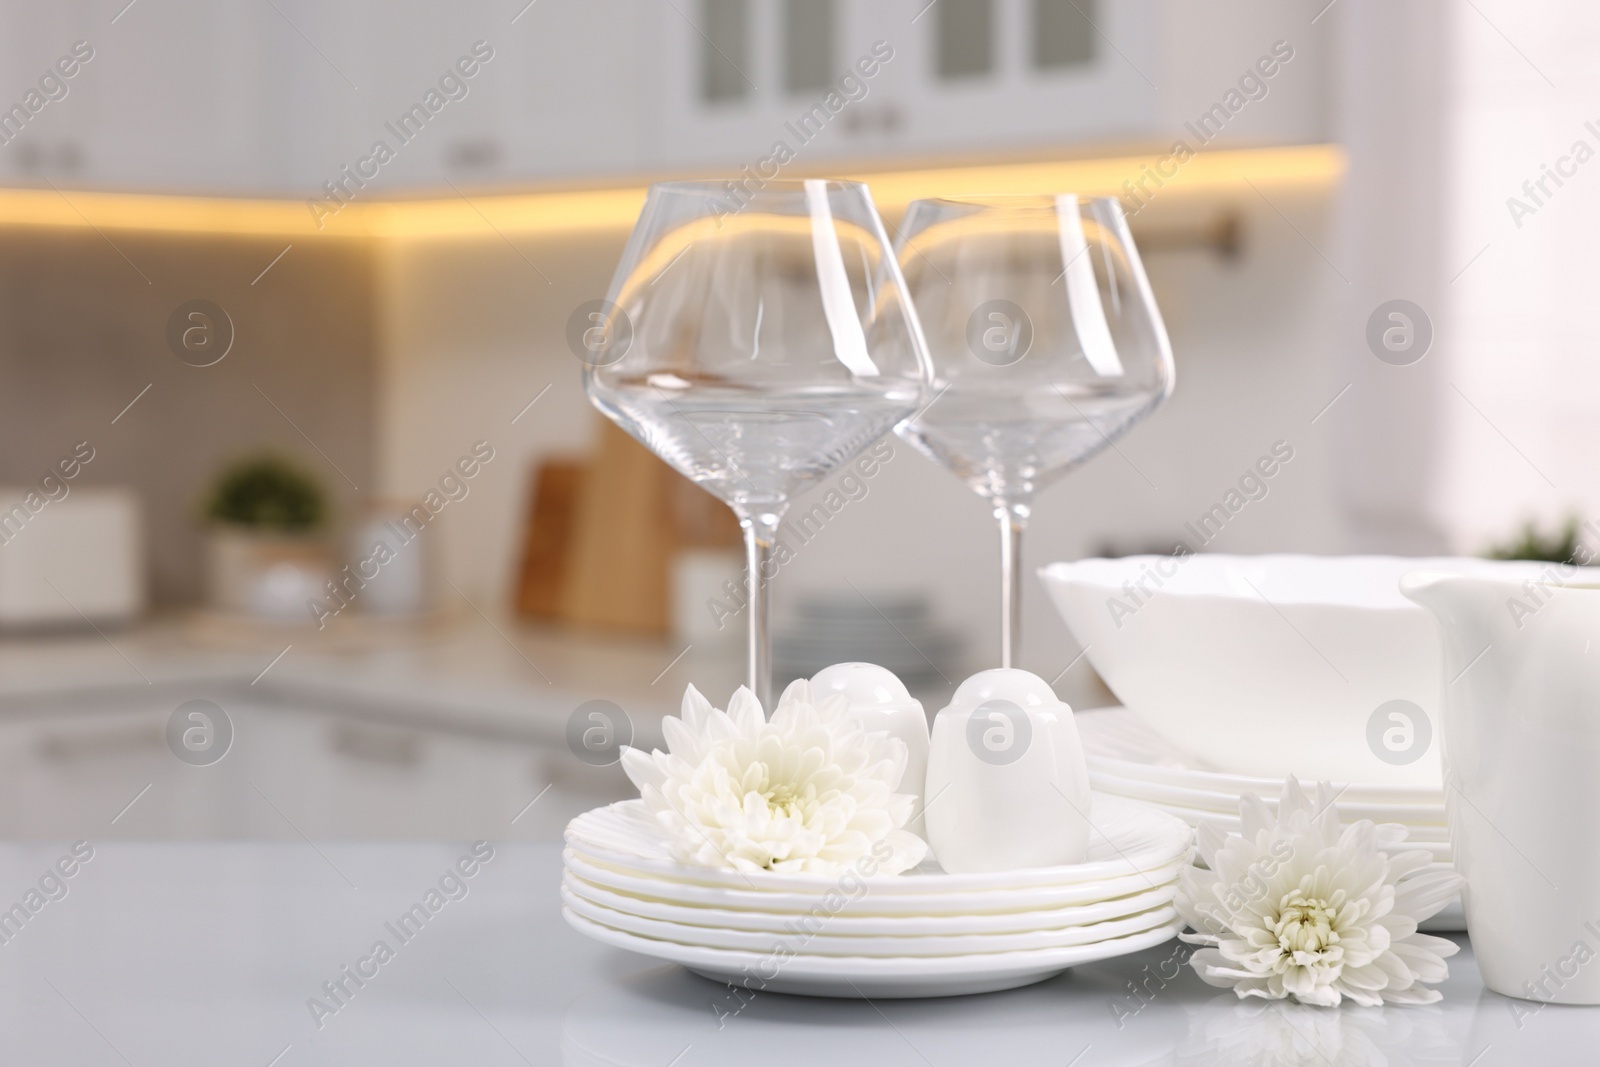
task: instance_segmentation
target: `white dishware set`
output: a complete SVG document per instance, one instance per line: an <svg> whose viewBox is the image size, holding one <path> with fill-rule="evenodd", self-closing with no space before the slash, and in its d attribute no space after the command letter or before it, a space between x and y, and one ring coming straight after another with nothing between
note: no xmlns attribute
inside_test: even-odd
<svg viewBox="0 0 1600 1067"><path fill-rule="evenodd" d="M825 668L812 682L821 697L843 696L860 723L905 745L901 791L922 801L907 829L925 838L936 860L903 875L823 876L689 864L642 798L583 815L568 827L564 894L569 922L593 937L753 988L843 996L938 995L1006 988L1168 939L1180 926L1170 902L1196 826L1237 833L1245 794L1273 802L1286 776L1331 784L1340 818L1401 825L1407 843L1465 874L1465 919L1489 988L1515 997L1600 1003L1600 864L1600 649L1600 586L1571 567L1458 559L1207 555L1180 545L1172 554L1055 564L1039 574L1086 657L1123 705L1074 716L1041 679L1010 668L1018 638L1021 535L1037 492L1121 436L1171 393L1174 364L1161 318L1117 201L1069 195L918 201L891 245L866 186L851 181L769 181L728 200L733 185L684 181L653 186L605 300L589 311L581 347L587 393L601 411L735 511L746 534L749 691L772 710L767 583L785 561L776 533L790 503L892 428L990 502L1002 529L1001 667L961 684L932 727L893 672L861 663ZM861 606L823 627L887 637ZM1444 912L1433 928L1460 928L1461 912ZM827 647L803 633L804 652Z"/></svg>
<svg viewBox="0 0 1600 1067"><path fill-rule="evenodd" d="M1341 818L1404 825L1408 846L1429 850L1440 865L1453 862L1438 741L1441 649L1432 619L1399 592L1402 576L1421 567L1522 574L1528 566L1467 559L1197 555L1175 554L1061 562L1040 570L1045 586L1090 661L1124 705L1078 716L1095 789L1152 803L1197 827L1205 823L1237 834L1240 797L1251 792L1271 804L1285 775L1333 782ZM1465 929L1459 902L1428 921L1432 931Z"/></svg>
<svg viewBox="0 0 1600 1067"><path fill-rule="evenodd" d="M1148 801L1190 823L1238 832L1238 796L1253 791L1270 800L1280 774L1333 781L1341 817L1402 824L1410 847L1425 848L1465 877L1462 901L1434 917L1430 929L1468 931L1487 987L1504 995L1555 1003L1600 1004L1600 968L1583 965L1600 952L1600 871L1591 842L1600 841L1600 618L1600 575L1578 565L1449 558L1342 557L1179 555L1058 563L1040 572L1054 600L1093 665L1125 705L1078 715L1092 786L1099 792Z"/></svg>
<svg viewBox="0 0 1600 1067"><path fill-rule="evenodd" d="M905 876L854 879L871 890L804 936L786 933L837 888L823 877L684 864L671 856L717 861L715 848L670 849L655 816L688 821L655 794L581 817L569 827L565 892L569 921L598 939L678 961L701 973L793 992L898 996L979 991L1027 984L1077 963L1160 943L1176 933L1175 880L1192 844L1184 822L1136 802L1093 796L1072 713L1040 678L1010 669L1018 614L1020 536L1035 493L1125 432L1171 393L1174 366L1164 327L1117 200L1059 195L920 201L912 205L892 246L864 184L810 178L735 187L706 181L653 185L606 298L590 311L579 347L587 393L600 410L737 513L746 536L749 693L774 718L767 581L785 561L776 535L789 502L893 428L992 502L1002 530L1002 667L964 683L932 727L897 676L882 666L847 664L823 669L812 682L819 701L843 696L862 725L900 740L906 758L897 794L920 801L905 830L925 836L939 862ZM817 619L827 634L787 635L791 662L854 633L859 644L898 638L873 659L905 658L906 622L850 602L846 617ZM686 715L725 731L754 730L747 702L724 713L686 702ZM759 969L764 946L793 943L770 975ZM744 793L756 820L771 817L770 798ZM932 632L922 644L949 655Z"/></svg>
<svg viewBox="0 0 1600 1067"><path fill-rule="evenodd" d="M922 796L927 835L937 858L902 876L850 871L838 877L713 869L676 862L642 801L624 801L580 816L567 827L562 895L570 924L601 942L675 962L701 975L757 990L844 997L941 996L1007 989L1049 978L1074 965L1139 950L1170 940L1182 925L1172 904L1179 870L1190 862L1192 833L1182 821L1139 802L1091 794L1071 712L1039 678L1018 670L985 671L964 683L930 729L921 707L889 671L868 664L840 664L813 678L813 693L845 697L866 726L902 739L909 753L907 780L925 760L923 788L901 787Z"/></svg>

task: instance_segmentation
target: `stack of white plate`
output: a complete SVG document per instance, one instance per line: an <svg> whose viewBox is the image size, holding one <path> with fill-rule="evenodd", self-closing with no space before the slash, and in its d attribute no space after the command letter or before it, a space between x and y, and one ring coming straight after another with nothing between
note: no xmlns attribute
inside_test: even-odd
<svg viewBox="0 0 1600 1067"><path fill-rule="evenodd" d="M1144 803L1095 794L1091 818L1096 828L1086 862L1080 864L985 874L952 875L930 865L902 876L867 878L724 871L679 864L640 800L624 801L580 815L567 828L562 894L566 919L576 929L604 943L675 962L702 976L758 990L838 997L912 997L969 994L1017 987L1052 977L1072 966L1140 950L1169 941L1183 926L1172 904L1179 870L1191 861L1191 829L1180 820Z"/></svg>
<svg viewBox="0 0 1600 1067"><path fill-rule="evenodd" d="M1076 715L1094 789L1101 792L1148 802L1196 827L1205 822L1232 834L1240 831L1239 802L1244 793L1254 793L1274 809L1284 781L1212 771L1169 743L1133 713L1119 706L1082 712ZM1431 787L1350 783L1332 783L1340 816L1347 823L1363 819L1406 826L1408 846L1430 851L1438 865L1451 863L1443 790ZM1464 918L1457 901L1423 926L1437 931L1464 930ZM1302 779L1308 791L1316 784Z"/></svg>
<svg viewBox="0 0 1600 1067"><path fill-rule="evenodd" d="M853 590L810 592L799 596L793 617L777 626L774 638L775 667L782 676L809 677L829 665L852 661L870 662L885 667L909 683L937 674L936 663L948 663L959 654L959 637L935 621L926 597L914 593L860 592Z"/></svg>

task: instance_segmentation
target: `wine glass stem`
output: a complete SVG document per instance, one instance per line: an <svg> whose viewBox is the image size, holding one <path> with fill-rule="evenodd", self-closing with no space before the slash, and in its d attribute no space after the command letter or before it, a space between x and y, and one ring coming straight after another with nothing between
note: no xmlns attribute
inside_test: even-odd
<svg viewBox="0 0 1600 1067"><path fill-rule="evenodd" d="M744 534L746 551L748 603L747 685L759 700L765 713L770 716L772 709L771 647L769 599L767 586L774 576L777 568L774 549L783 509L770 507L748 510L735 507Z"/></svg>
<svg viewBox="0 0 1600 1067"><path fill-rule="evenodd" d="M1001 667L1012 668L1020 647L1022 573L1020 568L1022 536L1028 513L1026 505L1009 504L997 506L995 512L1000 524L1001 598Z"/></svg>

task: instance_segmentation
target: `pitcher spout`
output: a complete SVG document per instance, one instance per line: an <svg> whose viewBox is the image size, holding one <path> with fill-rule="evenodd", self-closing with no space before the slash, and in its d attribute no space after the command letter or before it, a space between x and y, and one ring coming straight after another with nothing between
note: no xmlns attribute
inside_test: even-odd
<svg viewBox="0 0 1600 1067"><path fill-rule="evenodd" d="M1522 590L1513 583L1466 574L1438 571L1419 571L1406 574L1400 581L1400 593L1434 615L1442 636L1447 662L1466 663L1496 639L1496 635L1516 626L1516 603Z"/></svg>

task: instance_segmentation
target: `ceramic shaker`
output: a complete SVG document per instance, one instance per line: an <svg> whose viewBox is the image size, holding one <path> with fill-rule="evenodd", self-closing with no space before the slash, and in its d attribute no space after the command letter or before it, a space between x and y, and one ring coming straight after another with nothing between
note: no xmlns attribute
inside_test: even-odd
<svg viewBox="0 0 1600 1067"><path fill-rule="evenodd" d="M988 872L1076 863L1085 859L1090 833L1088 772L1072 711L1041 677L1018 669L994 669L978 673L962 683L933 723L925 791L927 839L942 868L951 873Z"/></svg>
<svg viewBox="0 0 1600 1067"><path fill-rule="evenodd" d="M825 667L810 680L813 699L820 701L830 696L843 695L848 701L851 712L867 730L887 733L901 740L907 747L907 767L898 792L917 796L916 814L905 829L924 837L923 794L929 750L929 731L927 718L921 703L913 698L897 676L885 668L870 663L848 662Z"/></svg>

